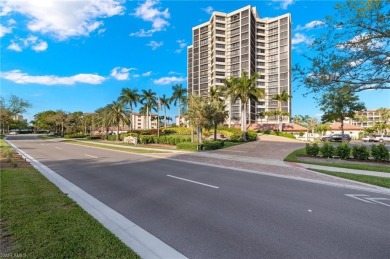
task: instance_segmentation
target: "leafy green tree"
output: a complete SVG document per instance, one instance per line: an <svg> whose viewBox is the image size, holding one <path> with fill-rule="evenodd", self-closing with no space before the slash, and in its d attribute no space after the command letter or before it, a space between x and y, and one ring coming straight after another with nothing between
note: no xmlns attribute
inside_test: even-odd
<svg viewBox="0 0 390 259"><path fill-rule="evenodd" d="M170 109L170 107L171 99L166 97L165 93L162 97L161 96L159 100L161 105L162 107L163 105L164 113L164 128L166 128L167 122L166 110L167 108Z"/></svg>
<svg viewBox="0 0 390 259"><path fill-rule="evenodd" d="M326 17L323 28L324 33L315 40L304 55L309 63L307 67L296 65L294 71L294 76L313 93L324 92L340 87L345 84L349 84L352 92L357 92L370 89L390 89L390 10L389 8L390 0L347 0L335 5L336 15Z"/></svg>
<svg viewBox="0 0 390 259"><path fill-rule="evenodd" d="M133 111L133 104L135 108L136 106L137 108L137 102L141 101L140 100L140 96L137 89L123 88L119 97L118 100L128 106L128 111L129 109L128 115L129 127L131 131L132 129L132 119L131 115Z"/></svg>
<svg viewBox="0 0 390 259"><path fill-rule="evenodd" d="M178 117L179 115L179 120L180 122L182 107L182 105L186 103L187 97L187 89L183 88L181 84L177 84L173 86L172 87L172 91L173 91L171 99L171 103L175 104L174 105L174 106L178 105L179 112ZM180 126L179 124L178 126Z"/></svg>
<svg viewBox="0 0 390 259"><path fill-rule="evenodd" d="M202 143L202 126L209 130L212 126L212 117L215 111L215 109L209 102L207 97L203 96L190 96L188 100L188 109L187 114L189 123L191 127L195 127L197 129L198 143Z"/></svg>
<svg viewBox="0 0 390 259"><path fill-rule="evenodd" d="M241 101L241 129L243 132L243 140L245 141L247 140L246 136L247 126L247 109L249 100L254 101L259 101L259 99L263 99L265 95L264 89L258 88L256 85L256 80L258 77L257 73L252 74L250 78L246 72L242 72L241 78L237 78L231 83L233 83L232 87L226 92L227 96L231 98L233 103L239 100Z"/></svg>
<svg viewBox="0 0 390 259"><path fill-rule="evenodd" d="M34 117L33 124L34 128L35 128L39 130L46 130L54 132L56 132L56 112L51 110L47 110L49 111L45 111L35 114Z"/></svg>
<svg viewBox="0 0 390 259"><path fill-rule="evenodd" d="M152 109L156 111L157 101L156 93L150 89L148 90L142 90L142 94L140 96L140 101L144 106L145 110L146 108L147 125L146 129L150 129L150 113Z"/></svg>
<svg viewBox="0 0 390 259"><path fill-rule="evenodd" d="M352 93L350 89L349 85L345 85L340 88L330 92L323 94L320 103L320 110L324 112L322 119L323 122L328 122L337 121L341 123L341 129L343 135L344 133L344 120L348 117L353 119L357 111L361 111L365 109L365 104L359 101L359 97Z"/></svg>
<svg viewBox="0 0 390 259"><path fill-rule="evenodd" d="M19 115L26 112L28 108L31 108L32 106L30 102L19 97L15 95L10 95L7 101L4 97L0 97L0 114L1 124L0 124L2 131L3 135L5 132L5 130L13 120L13 116Z"/></svg>
<svg viewBox="0 0 390 259"><path fill-rule="evenodd" d="M326 131L332 130L331 129L331 128L329 124L327 124L321 123L323 124L318 124L314 126L314 131L321 134L319 135L322 137Z"/></svg>

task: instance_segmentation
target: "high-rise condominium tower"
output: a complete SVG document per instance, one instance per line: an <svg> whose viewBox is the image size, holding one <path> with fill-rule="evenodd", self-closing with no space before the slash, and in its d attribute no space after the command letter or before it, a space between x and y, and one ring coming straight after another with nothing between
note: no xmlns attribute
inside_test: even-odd
<svg viewBox="0 0 390 259"><path fill-rule="evenodd" d="M291 15L287 14L273 18L260 18L255 7L247 6L230 13L214 12L209 21L192 28L192 37L193 45L188 47L188 93L195 95L207 95L211 87L223 85L225 79L232 77L240 77L244 71L250 75L256 72L260 75L256 82L257 87L265 89L265 98L258 102L250 101L247 118L249 123L264 122L277 122L277 117L273 116L264 117L258 115L264 112L278 109L278 101L272 100L275 95L285 91L291 96ZM232 104L226 100L230 123L240 123L240 101ZM282 103L282 111L291 113L291 99ZM283 116L283 122L289 122L289 116Z"/></svg>

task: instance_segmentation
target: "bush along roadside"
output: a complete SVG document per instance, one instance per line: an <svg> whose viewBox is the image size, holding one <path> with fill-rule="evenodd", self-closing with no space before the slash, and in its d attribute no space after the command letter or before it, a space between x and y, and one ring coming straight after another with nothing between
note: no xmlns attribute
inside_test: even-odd
<svg viewBox="0 0 390 259"><path fill-rule="evenodd" d="M331 158L335 157L343 159L350 159L352 154L353 158L357 160L369 160L371 156L372 159L378 162L388 162L390 158L390 154L386 147L382 144L376 145L372 145L371 150L369 150L365 145L358 146L354 146L351 148L348 144L344 143L339 145L335 148L332 144L328 143L324 143L320 148L316 142L312 144L306 144L305 152L307 156L312 157L316 157Z"/></svg>

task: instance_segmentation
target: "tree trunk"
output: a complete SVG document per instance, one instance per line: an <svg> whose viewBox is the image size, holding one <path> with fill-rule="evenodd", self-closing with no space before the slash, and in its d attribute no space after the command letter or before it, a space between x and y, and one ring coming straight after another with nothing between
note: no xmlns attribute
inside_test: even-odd
<svg viewBox="0 0 390 259"><path fill-rule="evenodd" d="M166 107L164 104L164 128L166 128Z"/></svg>
<svg viewBox="0 0 390 259"><path fill-rule="evenodd" d="M214 141L218 140L217 139L217 123L214 123Z"/></svg>
<svg viewBox="0 0 390 259"><path fill-rule="evenodd" d="M246 141L247 141L246 134L246 124L247 106L245 102L244 104L243 111L244 111L242 115L242 122L243 140Z"/></svg>
<svg viewBox="0 0 390 259"><path fill-rule="evenodd" d="M179 114L178 112L179 116L179 121L178 124L180 125L176 125L180 127L181 123L181 104L180 99L178 104L179 110Z"/></svg>

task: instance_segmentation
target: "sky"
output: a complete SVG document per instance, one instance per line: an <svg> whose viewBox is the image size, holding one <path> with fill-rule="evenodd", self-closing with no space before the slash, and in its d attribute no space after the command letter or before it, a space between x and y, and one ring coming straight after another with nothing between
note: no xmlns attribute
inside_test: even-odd
<svg viewBox="0 0 390 259"><path fill-rule="evenodd" d="M186 88L186 60L187 46L191 45L191 35L193 27L209 20L213 11L230 12L248 5L255 6L261 18L278 16L287 13L292 13L292 65L299 63L304 66L302 54L319 33L318 26L324 18L334 12L335 1L308 1L286 0L252 1L166 1L148 0L138 1L104 0L85 1L67 0L46 0L14 1L2 0L0 4L0 90L1 96L7 99L12 94L29 101L33 105L24 115L30 122L36 113L48 110L55 110L92 112L117 100L122 88L153 90L160 96L172 96L172 85L179 84ZM312 117L320 117L321 113L312 95L303 96L307 89L292 82L292 115L308 115ZM358 94L368 110L382 107L390 107L390 90L372 90ZM178 114L178 108L172 105L167 115L173 117Z"/></svg>

